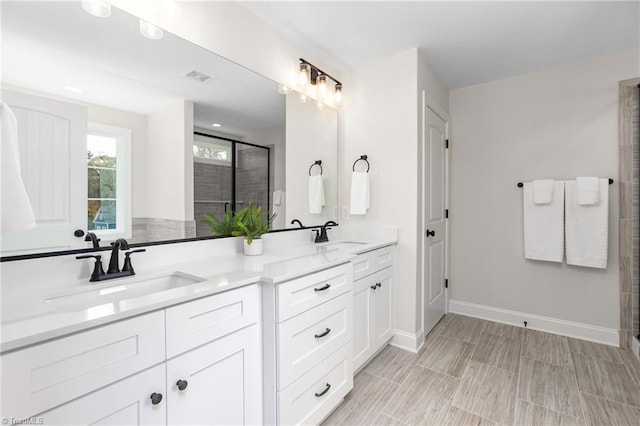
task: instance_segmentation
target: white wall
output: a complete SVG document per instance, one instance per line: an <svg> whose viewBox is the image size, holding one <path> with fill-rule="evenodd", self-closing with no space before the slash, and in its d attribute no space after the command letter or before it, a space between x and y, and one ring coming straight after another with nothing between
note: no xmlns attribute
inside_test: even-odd
<svg viewBox="0 0 640 426"><path fill-rule="evenodd" d="M540 178L572 178L578 176L618 177L617 119L618 109L618 81L638 76L638 52L629 52L584 63L511 78L452 91L450 99L451 127L451 252L450 297L457 300L588 324L616 330L619 324L618 277L618 185L610 186L609 262L606 271L547 262L529 261L523 259L522 190L516 187L517 182Z"/></svg>
<svg viewBox="0 0 640 426"><path fill-rule="evenodd" d="M142 115L127 112L90 104L88 107L88 121L98 123L111 125L132 130L132 217L147 217L147 168L146 164L147 160L147 117Z"/></svg>
<svg viewBox="0 0 640 426"><path fill-rule="evenodd" d="M178 220L193 220L193 108L193 102L180 100L157 112L148 116L148 140L147 169L148 173L147 212L147 217Z"/></svg>
<svg viewBox="0 0 640 426"><path fill-rule="evenodd" d="M298 219L306 226L320 225L329 220L337 220L333 215L334 209L337 209L338 199L337 191L338 183L338 172L336 168L338 164L336 140L338 136L338 114L336 110L328 107L321 109L317 107L316 102L310 101L302 104L298 93L294 92L287 95L286 104L286 138L285 155L287 160L285 165L286 191L286 224L290 224L291 220ZM309 213L308 200L309 167L317 160L322 160L323 178L325 194L325 204L320 214ZM313 174L318 173L317 166L314 166Z"/></svg>

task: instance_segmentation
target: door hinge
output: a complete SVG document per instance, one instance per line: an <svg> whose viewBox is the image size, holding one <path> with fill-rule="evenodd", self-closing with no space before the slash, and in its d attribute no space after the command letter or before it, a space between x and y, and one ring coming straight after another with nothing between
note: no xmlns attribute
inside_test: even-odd
<svg viewBox="0 0 640 426"><path fill-rule="evenodd" d="M445 288L448 288L448 279L445 279Z"/></svg>
<svg viewBox="0 0 640 426"><path fill-rule="evenodd" d="M449 149L449 139L446 139L445 142L445 149Z"/></svg>
<svg viewBox="0 0 640 426"><path fill-rule="evenodd" d="M447 209L445 209L445 218L448 219L449 217L449 210Z"/></svg>

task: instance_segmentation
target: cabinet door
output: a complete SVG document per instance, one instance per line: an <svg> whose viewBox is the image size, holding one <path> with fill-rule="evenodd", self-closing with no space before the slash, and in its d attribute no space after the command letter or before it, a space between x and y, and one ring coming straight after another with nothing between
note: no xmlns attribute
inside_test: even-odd
<svg viewBox="0 0 640 426"><path fill-rule="evenodd" d="M353 322L354 326L353 345L353 364L354 371L357 371L368 359L373 353L372 341L373 329L372 319L373 311L372 303L374 290L370 287L375 283L369 278L365 278L354 282L354 317Z"/></svg>
<svg viewBox="0 0 640 426"><path fill-rule="evenodd" d="M387 268L372 276L376 287L374 294L374 336L373 338L374 352L385 344L392 336L393 332L391 324L392 317L391 306L392 268Z"/></svg>
<svg viewBox="0 0 640 426"><path fill-rule="evenodd" d="M35 417L42 419L43 424L50 425L153 425L166 424L166 412L164 363L120 381ZM163 394L163 398L158 404L154 405L151 400L151 393Z"/></svg>
<svg viewBox="0 0 640 426"><path fill-rule="evenodd" d="M260 333L259 325L253 325L244 329L214 341L177 357L167 362L167 424L172 425L197 424L220 425L262 424L262 383ZM185 381L180 384L184 389L180 391L178 381Z"/></svg>

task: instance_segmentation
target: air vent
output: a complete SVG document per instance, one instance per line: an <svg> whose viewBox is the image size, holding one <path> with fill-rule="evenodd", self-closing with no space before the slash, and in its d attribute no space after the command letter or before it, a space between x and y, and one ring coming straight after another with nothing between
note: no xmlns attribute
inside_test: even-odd
<svg viewBox="0 0 640 426"><path fill-rule="evenodd" d="M185 73L185 77L192 79L200 83L204 83L212 78L213 77L205 73L194 69L186 74Z"/></svg>

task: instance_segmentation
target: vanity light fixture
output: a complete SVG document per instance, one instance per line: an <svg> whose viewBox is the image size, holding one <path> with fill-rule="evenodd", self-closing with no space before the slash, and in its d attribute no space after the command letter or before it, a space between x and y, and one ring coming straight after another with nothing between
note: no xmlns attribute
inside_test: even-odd
<svg viewBox="0 0 640 426"><path fill-rule="evenodd" d="M154 40L158 40L163 38L163 29L141 19L139 21L139 29L141 34L145 37Z"/></svg>
<svg viewBox="0 0 640 426"><path fill-rule="evenodd" d="M111 14L111 5L103 0L83 0L82 5L83 9L88 13L94 16L101 18L108 18Z"/></svg>
<svg viewBox="0 0 640 426"><path fill-rule="evenodd" d="M342 83L330 75L304 59L300 58L300 69L298 90L304 93L309 97L328 105L339 105L342 99ZM332 80L335 85L333 93L329 90L328 80Z"/></svg>

